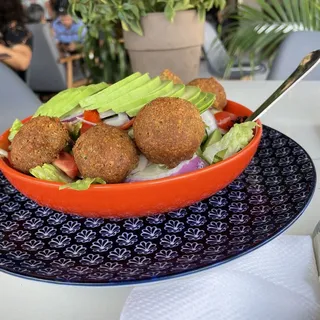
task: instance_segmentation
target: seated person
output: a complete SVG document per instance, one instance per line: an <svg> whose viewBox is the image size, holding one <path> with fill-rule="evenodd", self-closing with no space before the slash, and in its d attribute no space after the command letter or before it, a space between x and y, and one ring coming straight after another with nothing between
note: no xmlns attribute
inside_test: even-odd
<svg viewBox="0 0 320 320"><path fill-rule="evenodd" d="M38 4L31 4L26 10L27 19L28 23L46 23L45 14L45 12L42 6Z"/></svg>
<svg viewBox="0 0 320 320"><path fill-rule="evenodd" d="M0 0L0 61L6 64L16 71L19 76L25 81L26 71L31 63L32 53L32 33L24 26L24 12L20 0Z"/></svg>
<svg viewBox="0 0 320 320"><path fill-rule="evenodd" d="M75 52L80 48L84 40L87 30L82 21L81 20L77 21L74 20L71 15L67 14L66 12L62 12L57 19L53 22L52 26L55 38L59 48L63 51L70 52L70 53ZM79 29L83 28L80 36L79 34Z"/></svg>

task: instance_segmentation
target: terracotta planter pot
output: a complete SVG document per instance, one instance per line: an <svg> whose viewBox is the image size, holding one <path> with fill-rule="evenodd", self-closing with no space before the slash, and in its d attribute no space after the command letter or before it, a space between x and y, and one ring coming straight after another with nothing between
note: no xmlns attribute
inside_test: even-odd
<svg viewBox="0 0 320 320"><path fill-rule="evenodd" d="M131 64L134 72L149 72L151 77L159 75L163 69L168 68L181 77L184 82L191 81L198 76L201 52L204 36L204 23L200 22L196 10L189 10L187 11L181 11L177 12L173 24L169 22L163 13L151 13L142 18L141 22L144 33L142 37L131 31L128 32L124 31L124 36L125 46L129 53Z"/></svg>

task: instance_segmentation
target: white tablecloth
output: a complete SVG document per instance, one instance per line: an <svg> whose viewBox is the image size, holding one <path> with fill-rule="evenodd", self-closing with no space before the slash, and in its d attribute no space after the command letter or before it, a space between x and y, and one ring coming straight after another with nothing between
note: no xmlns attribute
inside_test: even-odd
<svg viewBox="0 0 320 320"><path fill-rule="evenodd" d="M320 319L320 288L313 250L311 236L282 236L257 250L225 265L213 269L198 276L135 288L131 293L122 312L121 320L208 320L212 319L219 320L315 320Z"/></svg>

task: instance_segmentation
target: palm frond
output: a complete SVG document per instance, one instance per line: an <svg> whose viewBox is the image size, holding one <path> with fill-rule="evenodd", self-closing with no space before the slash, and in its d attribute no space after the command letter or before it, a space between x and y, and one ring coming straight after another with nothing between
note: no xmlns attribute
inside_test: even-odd
<svg viewBox="0 0 320 320"><path fill-rule="evenodd" d="M249 56L254 57L254 61L253 66L265 59L269 60L273 58L279 46L289 33L308 30L313 31L320 30L320 0L268 0L256 0L261 7L258 9L244 5L238 5L238 13L229 15L236 22L230 25L225 28L223 40L230 56L240 58L244 56ZM227 70L226 76L229 74Z"/></svg>

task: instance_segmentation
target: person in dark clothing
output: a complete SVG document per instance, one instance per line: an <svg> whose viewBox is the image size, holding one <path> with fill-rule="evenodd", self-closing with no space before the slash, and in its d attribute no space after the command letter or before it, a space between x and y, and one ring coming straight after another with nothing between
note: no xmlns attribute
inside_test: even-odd
<svg viewBox="0 0 320 320"><path fill-rule="evenodd" d="M68 0L50 0L51 7L55 13L56 17L57 16L63 12L66 12L68 8Z"/></svg>
<svg viewBox="0 0 320 320"><path fill-rule="evenodd" d="M28 23L46 23L45 15L45 11L41 5L37 4L31 4L26 10L27 19Z"/></svg>
<svg viewBox="0 0 320 320"><path fill-rule="evenodd" d="M32 34L26 27L24 23L25 21L24 11L22 6L20 0L1 0L0 3L0 63L4 63L11 67L25 81L26 71L30 64L32 56Z"/></svg>

